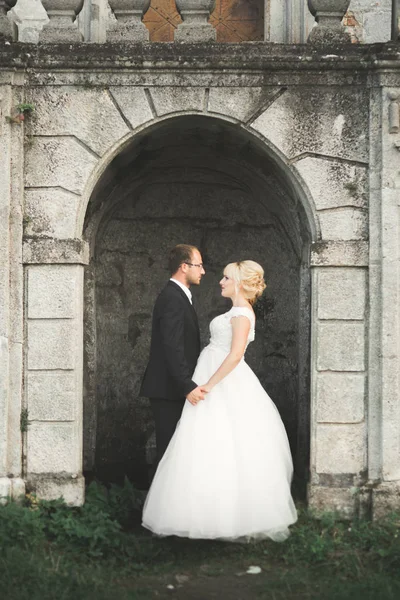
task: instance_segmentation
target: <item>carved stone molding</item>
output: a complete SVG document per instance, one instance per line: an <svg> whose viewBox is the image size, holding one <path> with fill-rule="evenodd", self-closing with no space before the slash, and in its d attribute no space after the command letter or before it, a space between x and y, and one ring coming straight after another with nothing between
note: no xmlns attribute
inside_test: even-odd
<svg viewBox="0 0 400 600"><path fill-rule="evenodd" d="M149 40L149 31L143 23L142 18L144 14L148 9L150 5L150 0L109 0L109 4L116 18L116 23L110 24L107 33L107 41L121 41L144 42Z"/></svg>
<svg viewBox="0 0 400 600"><path fill-rule="evenodd" d="M400 106L399 102L400 96L400 91L398 92L388 92L388 98L390 102L389 107L389 134L395 134L399 133L400 129Z"/></svg>
<svg viewBox="0 0 400 600"><path fill-rule="evenodd" d="M348 9L350 4L350 0L308 0L308 4L310 11L315 18L317 26L313 28L308 38L308 42L313 44L320 45L343 43L350 43L351 39L350 35L345 29L342 24L342 20Z"/></svg>
<svg viewBox="0 0 400 600"><path fill-rule="evenodd" d="M216 31L214 27L208 23L208 19L215 5L215 0L176 0L177 8L184 22L178 26L175 33L175 42L193 42L216 41Z"/></svg>
<svg viewBox="0 0 400 600"><path fill-rule="evenodd" d="M84 0L42 0L42 3L47 12L50 21L43 29L40 38L40 42L78 42L82 41L82 36L75 21L75 17L82 9Z"/></svg>

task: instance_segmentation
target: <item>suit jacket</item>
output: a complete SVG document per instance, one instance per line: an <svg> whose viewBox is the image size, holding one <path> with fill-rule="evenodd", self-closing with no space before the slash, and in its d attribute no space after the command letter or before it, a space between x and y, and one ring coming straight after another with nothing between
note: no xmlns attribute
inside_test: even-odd
<svg viewBox="0 0 400 600"><path fill-rule="evenodd" d="M180 287L170 280L157 298L153 311L150 356L148 364L143 380L140 395L152 398L164 398L173 400L182 399L198 385L191 380L200 352L200 335L196 313L188 298Z"/></svg>

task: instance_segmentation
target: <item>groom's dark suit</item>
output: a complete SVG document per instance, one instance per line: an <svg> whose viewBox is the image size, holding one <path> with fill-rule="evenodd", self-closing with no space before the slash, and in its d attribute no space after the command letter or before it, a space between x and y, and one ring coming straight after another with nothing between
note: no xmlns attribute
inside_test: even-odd
<svg viewBox="0 0 400 600"><path fill-rule="evenodd" d="M184 291L174 281L169 281L156 300L153 313L150 357L143 381L140 394L150 398L155 418L157 451L157 462L161 459L174 432L181 415L186 396L197 386L192 377L200 351L200 337L197 317L194 309Z"/></svg>

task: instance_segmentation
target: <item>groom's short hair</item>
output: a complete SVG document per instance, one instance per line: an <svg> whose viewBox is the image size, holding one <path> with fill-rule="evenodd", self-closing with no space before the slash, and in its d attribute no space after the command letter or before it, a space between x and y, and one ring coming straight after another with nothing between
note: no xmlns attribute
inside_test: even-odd
<svg viewBox="0 0 400 600"><path fill-rule="evenodd" d="M188 262L190 263L192 259L193 252L197 251L199 252L198 248L192 245L184 244L177 245L171 250L169 258L169 270L171 275L177 272L181 264Z"/></svg>

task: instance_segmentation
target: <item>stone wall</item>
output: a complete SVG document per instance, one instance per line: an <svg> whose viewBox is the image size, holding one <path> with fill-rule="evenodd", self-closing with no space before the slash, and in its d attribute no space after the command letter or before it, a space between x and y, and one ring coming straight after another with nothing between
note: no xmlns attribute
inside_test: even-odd
<svg viewBox="0 0 400 600"><path fill-rule="evenodd" d="M392 0L380 0L372 2L369 0L351 0L349 11L345 19L345 23L352 36L354 42L369 43L385 42L391 39L391 34Z"/></svg>
<svg viewBox="0 0 400 600"><path fill-rule="evenodd" d="M199 293L204 328L211 314L217 272L238 250L232 247L235 232L249 252L267 266L271 276L265 304L260 304L258 342L249 351L249 360L285 412L285 398L294 399L292 371L280 381L285 356L296 362L299 406L311 406L311 415L298 411L297 447L304 458L311 451L309 498L312 506L352 515L360 509L382 514L398 504L399 458L398 278L399 66L396 46L353 46L331 49L256 43L249 45L193 44L30 45L6 44L0 57L3 116L13 116L20 101L34 102L36 111L21 125L11 119L2 121L2 211L9 223L3 230L0 298L6 319L1 323L2 371L11 384L2 386L1 472L3 488L9 492L20 476L43 497L63 495L72 503L82 502L82 409L85 413L89 454L94 455L96 437L103 427L94 409L99 389L106 416L117 399L127 411L127 396L138 388L138 366L146 347L146 307L167 275L158 256L183 236L195 237L211 267ZM199 220L199 195L209 197L206 222L193 229L192 219ZM106 378L117 363L121 376L107 384ZM209 188L220 189L218 205ZM297 269L290 279L282 265ZM311 330L310 358L304 349ZM151 273L152 289L142 287ZM235 209L233 222L225 215ZM187 131L185 141L176 132ZM180 139L183 150L173 149Z"/></svg>

